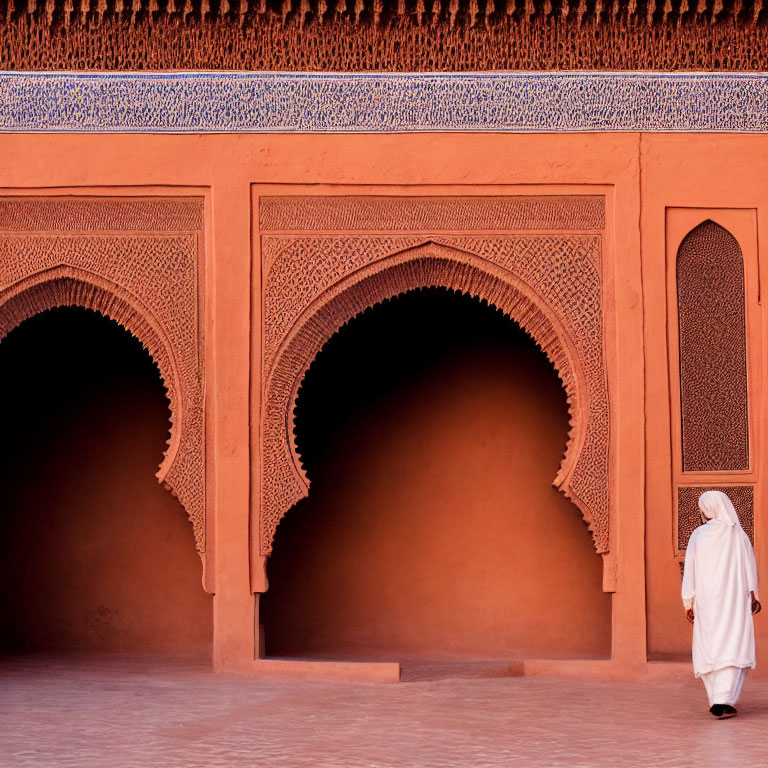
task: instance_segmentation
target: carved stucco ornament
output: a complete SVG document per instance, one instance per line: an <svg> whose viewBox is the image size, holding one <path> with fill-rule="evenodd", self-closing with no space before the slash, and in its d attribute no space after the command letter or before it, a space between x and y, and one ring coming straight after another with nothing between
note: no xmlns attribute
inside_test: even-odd
<svg viewBox="0 0 768 768"><path fill-rule="evenodd" d="M679 338L682 462L683 472L728 472L748 470L750 465L747 336L744 263L742 252L736 237L712 220L706 220L688 233L679 247L676 266Z"/></svg>
<svg viewBox="0 0 768 768"><path fill-rule="evenodd" d="M262 469L260 554L268 557L279 520L297 502L308 495L309 485L294 439L294 411L298 390L306 372L323 345L349 320L383 300L417 288L442 287L475 296L502 310L529 334L552 362L565 388L571 418L565 455L553 484L578 506L593 536L597 553L609 552L609 409L603 350L601 271L602 237L598 234L519 234L500 237L442 236L268 236L262 237L262 257L266 273L262 421Z"/></svg>
<svg viewBox="0 0 768 768"><path fill-rule="evenodd" d="M168 397L170 413L170 432L167 449L157 473L158 480L181 501L192 522L197 551L203 556L206 550L205 486L204 381L198 283L203 225L203 199L199 197L179 198L22 198L0 198L0 340L26 319L55 307L73 306L93 310L119 323L140 341L156 363Z"/></svg>

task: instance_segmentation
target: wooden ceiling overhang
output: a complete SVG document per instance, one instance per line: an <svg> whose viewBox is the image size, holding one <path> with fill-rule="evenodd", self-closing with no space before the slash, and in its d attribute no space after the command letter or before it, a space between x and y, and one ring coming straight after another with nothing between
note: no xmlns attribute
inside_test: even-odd
<svg viewBox="0 0 768 768"><path fill-rule="evenodd" d="M205 69L265 71L370 71L415 72L434 71L545 70L768 71L768 0L9 0L0 0L0 68L7 70L112 70Z"/></svg>

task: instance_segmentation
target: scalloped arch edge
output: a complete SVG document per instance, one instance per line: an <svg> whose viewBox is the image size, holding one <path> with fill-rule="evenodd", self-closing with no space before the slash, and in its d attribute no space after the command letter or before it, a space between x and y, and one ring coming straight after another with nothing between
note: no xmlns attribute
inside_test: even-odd
<svg viewBox="0 0 768 768"><path fill-rule="evenodd" d="M592 536L596 551L601 554L608 552L609 532L598 526L591 509L569 485L582 448L589 416L588 395L583 385L579 359L567 333L543 300L510 273L468 252L429 241L379 260L354 272L332 286L313 302L293 325L280 348L266 383L261 539L260 553L266 557L270 554L277 526L284 515L309 492L309 484L298 457L293 432L293 414L297 393L306 372L321 348L344 324L380 302L411 290L433 286L469 294L498 309L519 324L541 349L552 364L563 385L568 403L570 428L565 453L553 485L579 509Z"/></svg>

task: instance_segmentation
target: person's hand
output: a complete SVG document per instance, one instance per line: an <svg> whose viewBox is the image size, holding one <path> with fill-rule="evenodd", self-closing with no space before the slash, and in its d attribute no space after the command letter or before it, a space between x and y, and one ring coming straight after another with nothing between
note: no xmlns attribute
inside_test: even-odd
<svg viewBox="0 0 768 768"><path fill-rule="evenodd" d="M686 612L686 617L689 622L693 624L695 619L694 612L692 608L688 608Z"/></svg>
<svg viewBox="0 0 768 768"><path fill-rule="evenodd" d="M761 603L757 599L752 591L751 596L752 601L751 605L751 609L752 615L755 615L761 612Z"/></svg>

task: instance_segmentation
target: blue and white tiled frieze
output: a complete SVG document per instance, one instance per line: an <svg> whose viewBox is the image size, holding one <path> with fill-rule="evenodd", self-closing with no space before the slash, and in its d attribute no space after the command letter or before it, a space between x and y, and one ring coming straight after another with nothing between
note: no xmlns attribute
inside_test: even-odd
<svg viewBox="0 0 768 768"><path fill-rule="evenodd" d="M156 132L179 133L233 132L386 132L465 131L517 132L675 131L768 133L768 74L704 73L605 73L599 72L394 74L262 73L194 72L172 73L67 73L0 72L0 132Z"/></svg>

